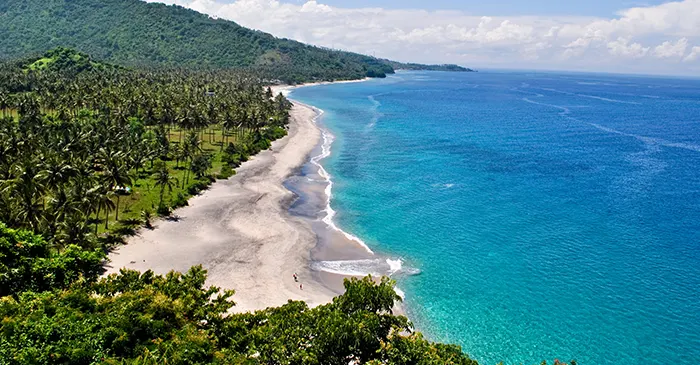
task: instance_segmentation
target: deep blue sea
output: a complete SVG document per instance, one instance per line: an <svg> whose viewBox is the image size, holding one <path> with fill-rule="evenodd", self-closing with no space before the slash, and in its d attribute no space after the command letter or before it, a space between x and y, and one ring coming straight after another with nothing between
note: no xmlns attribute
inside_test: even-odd
<svg viewBox="0 0 700 365"><path fill-rule="evenodd" d="M428 72L402 72L387 79L299 88L290 97L325 110L321 123L335 136L331 156L321 162L334 181L332 200L337 226L360 237L378 254L403 259L403 266L420 270L420 275L396 275L411 321L432 340L459 343L465 352L484 364L535 364L545 359L578 360L579 364L697 364L700 360L700 80L610 75L509 72L451 73Z"/></svg>

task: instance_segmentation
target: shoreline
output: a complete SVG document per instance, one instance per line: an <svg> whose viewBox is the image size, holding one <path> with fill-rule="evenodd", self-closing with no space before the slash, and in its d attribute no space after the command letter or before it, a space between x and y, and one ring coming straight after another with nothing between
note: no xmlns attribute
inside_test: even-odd
<svg viewBox="0 0 700 365"><path fill-rule="evenodd" d="M343 280L352 277L361 278L370 274L376 279L386 276L391 277L395 274L415 275L420 271L410 268L404 268L402 259L375 253L362 239L338 226L334 220L336 212L331 206L334 182L331 175L320 162L332 155L331 149L335 138L327 126L320 122L324 113L322 109L293 100L294 102L310 107L319 113L316 124L322 135L322 140L317 147L308 162L301 167L300 173L288 180L284 185L298 196L297 200L289 209L292 214L305 219L317 235L317 245L312 251L312 259L310 263L316 278L327 287L339 295L343 293ZM406 311L402 303L397 303L394 309L394 313L405 315ZM405 298L404 292L398 288L394 288L401 298ZM311 86L328 83L316 83L302 86ZM293 88L287 88L287 97ZM365 80L354 80L346 82L359 82Z"/></svg>
<svg viewBox="0 0 700 365"><path fill-rule="evenodd" d="M302 300L312 306L328 303L338 294L315 279L311 267L311 252L317 244L316 236L308 224L288 211L296 195L284 187L284 182L307 162L311 153L321 139L321 130L315 124L319 114L308 106L294 101L288 135L274 142L270 149L261 152L242 165L233 177L215 182L210 189L190 199L189 206L174 211L175 220L158 220L153 230L142 229L137 235L128 239L126 244L110 253L105 275L118 272L122 268L144 271L149 269L161 275L173 270L183 272L200 263L208 272L206 285L235 290L233 312L248 312L286 304L288 300ZM292 278L296 272L299 282Z"/></svg>
<svg viewBox="0 0 700 365"><path fill-rule="evenodd" d="M324 85L337 84L353 83L364 82L373 79L368 77L361 79L351 80L329 81L325 81L306 83L295 85L275 85L270 87L274 95L282 93L286 98L292 90L304 87ZM297 101L291 100L294 102L296 102L310 108L323 112L322 110L310 105L305 104Z"/></svg>
<svg viewBox="0 0 700 365"><path fill-rule="evenodd" d="M237 174L226 180L218 180L207 190L189 200L189 205L173 212L176 219L161 219L154 223L154 230L142 229L124 245L110 253L105 275L117 272L122 268L144 271L150 269L161 275L173 270L183 272L200 263L209 272L206 285L235 290L233 312L249 312L282 305L289 300L302 300L312 307L331 302L334 297L344 293L343 279L353 277L392 275L401 269L401 260L393 260L376 255L361 239L339 228L333 221L335 212L331 207L333 181L320 162L329 156L334 136L318 122L325 111L292 99L293 105L288 135L272 143L271 148L254 156L237 169ZM333 83L321 82L292 86L271 86L274 94L283 93L286 97L295 88ZM311 198L308 214L296 214L291 210L295 202ZM344 81L338 83L362 82L367 79ZM293 279L294 273L300 278L298 282ZM405 312L399 305L397 312Z"/></svg>

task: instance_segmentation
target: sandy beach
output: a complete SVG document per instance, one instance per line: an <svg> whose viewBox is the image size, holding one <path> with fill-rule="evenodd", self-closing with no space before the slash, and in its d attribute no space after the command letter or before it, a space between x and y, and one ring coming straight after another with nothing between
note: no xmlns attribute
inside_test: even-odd
<svg viewBox="0 0 700 365"><path fill-rule="evenodd" d="M310 268L311 252L316 244L316 235L308 223L288 213L288 207L295 197L282 183L308 160L309 154L320 141L321 133L314 121L318 114L310 107L295 102L287 136L273 143L271 149L258 154L239 168L236 175L228 180L218 181L202 194L191 199L188 206L174 212L178 220L158 220L153 230L142 229L137 236L130 238L127 245L121 246L109 255L108 273L118 272L121 267L143 271L150 269L161 275L172 270L185 271L194 265L202 264L209 273L207 284L236 290L234 311L242 312L286 304L288 300L302 300L313 306L329 302L337 294L314 279ZM298 274L299 282L294 282L293 273ZM276 88L275 92L281 92L284 88Z"/></svg>

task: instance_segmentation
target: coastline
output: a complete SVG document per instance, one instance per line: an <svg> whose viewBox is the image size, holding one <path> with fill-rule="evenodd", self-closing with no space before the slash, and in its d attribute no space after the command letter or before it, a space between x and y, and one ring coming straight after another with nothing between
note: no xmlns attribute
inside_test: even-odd
<svg viewBox="0 0 700 365"><path fill-rule="evenodd" d="M237 290L233 298L237 305L231 310L238 312L247 312L285 304L289 300L302 300L313 306L330 302L337 294L315 279L311 267L311 252L316 244L316 237L310 226L300 218L291 215L288 210L296 196L283 186L285 180L308 161L308 157L321 139L321 132L315 123L319 114L308 106L295 102L292 112L288 135L272 144L269 150L263 151L241 166L234 177L214 183L210 189L191 199L188 206L174 211L175 219L157 221L153 230L142 229L138 235L128 239L127 244L110 253L106 274L116 273L122 268L144 271L150 269L159 274L164 274L172 270L183 272L200 263L208 272L207 285ZM299 282L292 278L296 272Z"/></svg>
<svg viewBox="0 0 700 365"><path fill-rule="evenodd" d="M344 291L343 280L350 277L362 277L370 273L376 277L393 274L401 269L401 260L393 260L376 255L362 240L336 226L333 220L335 213L331 206L333 180L320 162L331 154L330 148L335 136L317 123L324 111L292 99L293 105L288 135L273 143L270 149L259 153L243 164L232 178L215 182L210 189L189 200L189 205L173 212L174 219L162 219L155 222L153 230L142 229L138 234L110 253L105 275L117 272L122 268L144 271L149 269L162 275L172 270L184 272L194 265L201 265L209 272L206 285L235 290L233 312L248 312L283 305L289 300L302 300L312 307L330 302ZM290 86L285 85L271 87L274 94L282 93L286 96L295 88L332 83L321 82ZM296 214L294 207L301 201L307 204L306 214ZM337 83L353 83L365 80L344 80ZM397 313L404 313L402 307L396 306ZM292 277L298 275L298 282Z"/></svg>
<svg viewBox="0 0 700 365"><path fill-rule="evenodd" d="M332 155L332 147L335 137L327 126L320 121L324 111L314 106L306 105L319 113L317 125L321 132L322 140L314 150L309 161L300 168L299 173L287 180L284 185L298 197L289 209L290 213L303 219L311 226L317 237L316 246L312 249L310 265L315 278L338 295L342 294L344 289L343 284L344 279L352 277L362 278L370 274L378 280L383 276L391 276L395 274L412 275L419 273L416 269L404 268L402 260L375 253L362 239L338 226L334 220L336 212L331 206L334 182L331 175L320 162ZM296 87L277 88L275 92L284 92L287 97ZM398 303L394 310L396 314L407 314L402 304ZM369 79L345 81L340 83L354 83L368 80ZM330 84L325 83L304 84L298 87ZM396 287L396 292L404 299L404 293ZM295 103L305 105L296 99Z"/></svg>
<svg viewBox="0 0 700 365"><path fill-rule="evenodd" d="M281 92L286 98L292 90L304 87L324 85L337 84L354 83L363 82L373 79L368 77L362 79L352 80L328 81L315 82L298 84L299 85L281 85L269 86L275 96ZM305 106L322 112L321 110L312 106L304 104L300 102L292 100L293 102L301 104Z"/></svg>

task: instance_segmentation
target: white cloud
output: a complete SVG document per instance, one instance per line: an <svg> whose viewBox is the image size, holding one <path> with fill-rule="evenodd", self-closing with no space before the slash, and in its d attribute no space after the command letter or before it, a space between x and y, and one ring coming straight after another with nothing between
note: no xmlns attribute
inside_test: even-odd
<svg viewBox="0 0 700 365"><path fill-rule="evenodd" d="M630 40L626 38L620 37L614 41L608 42L607 47L612 55L619 56L634 58L640 58L645 56L649 52L649 47L644 47L639 43L635 43L629 44Z"/></svg>
<svg viewBox="0 0 700 365"><path fill-rule="evenodd" d="M407 61L463 64L468 66L561 68L601 70L601 66L620 70L634 58L635 71L658 71L666 68L676 72L683 72L675 61L683 57L689 43L700 44L700 0L687 0L646 7L638 7L622 10L613 19L566 16L478 16L455 11L397 10L377 8L354 9L328 6L317 0L299 4L286 0L236 0L227 4L220 0L145 0L178 4L208 14L237 22L241 25L309 43ZM700 56L692 51L684 59L691 62ZM678 39L659 44L659 39Z"/></svg>
<svg viewBox="0 0 700 365"><path fill-rule="evenodd" d="M689 62L694 61L699 58L700 58L700 46L696 46L692 48L690 53L682 60L685 62Z"/></svg>
<svg viewBox="0 0 700 365"><path fill-rule="evenodd" d="M332 11L331 7L327 5L317 3L316 1L308 1L301 7L300 11L303 12L307 13L311 12L318 13L327 13Z"/></svg>
<svg viewBox="0 0 700 365"><path fill-rule="evenodd" d="M654 55L659 58L679 58L683 56L687 47L688 41L686 38L682 38L675 42L666 41L661 44L654 49Z"/></svg>

